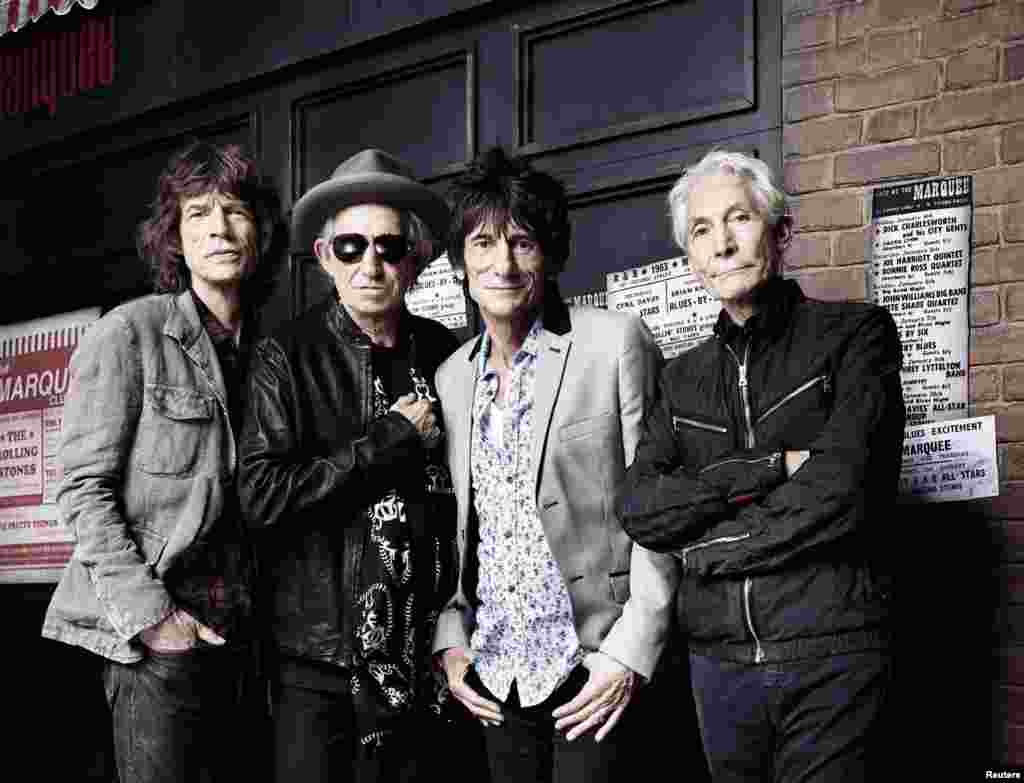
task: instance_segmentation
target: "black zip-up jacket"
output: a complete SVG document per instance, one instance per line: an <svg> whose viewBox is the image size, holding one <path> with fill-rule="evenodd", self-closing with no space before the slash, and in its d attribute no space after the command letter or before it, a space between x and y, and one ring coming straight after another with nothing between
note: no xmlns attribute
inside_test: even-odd
<svg viewBox="0 0 1024 783"><path fill-rule="evenodd" d="M886 527L891 525L901 460L905 413L900 377L901 347L896 327L888 311L870 304L821 302L806 299L795 282L776 278L761 287L756 315L738 328L723 311L713 337L668 364L661 377L660 400L646 421L621 508L623 525L633 539L651 550L676 553L683 565L676 610L693 651L740 662L782 661L886 646L891 581ZM787 479L784 452L809 450L809 459Z"/></svg>
<svg viewBox="0 0 1024 783"><path fill-rule="evenodd" d="M248 407L239 450L238 484L242 512L254 534L262 581L261 595L277 648L287 656L348 667L353 651L353 600L368 532L364 509L396 485L407 499L406 514L424 514L424 448L415 427L397 411L373 420L372 345L333 296L256 346L250 371ZM441 324L403 312L397 348L405 347L418 372L431 383L437 368L459 345L454 335ZM431 524L449 524L454 541L454 515L449 519L430 520Z"/></svg>

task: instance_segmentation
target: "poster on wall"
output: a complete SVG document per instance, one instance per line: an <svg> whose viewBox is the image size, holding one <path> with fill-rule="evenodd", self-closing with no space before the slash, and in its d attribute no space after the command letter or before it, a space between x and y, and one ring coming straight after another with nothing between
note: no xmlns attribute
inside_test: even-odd
<svg viewBox="0 0 1024 783"><path fill-rule="evenodd" d="M967 410L968 347L969 331L968 309L971 223L972 219L972 179L968 176L957 176L873 189L872 196L872 258L870 283L873 300L891 311L899 330L904 352L902 378L908 425L962 418Z"/></svg>
<svg viewBox="0 0 1024 783"><path fill-rule="evenodd" d="M720 303L707 293L682 256L619 272L609 273L606 280L607 308L614 311L633 313L640 316L651 330L666 359L671 359L710 336L721 309Z"/></svg>
<svg viewBox="0 0 1024 783"><path fill-rule="evenodd" d="M905 433L900 481L900 492L903 501L932 502L952 501L991 497L999 495L995 429L995 416L978 417L908 426Z"/></svg>
<svg viewBox="0 0 1024 783"><path fill-rule="evenodd" d="M56 506L56 493L62 479L59 451L64 399L68 383L70 357L88 326L99 317L99 308L89 308L69 313L0 327L0 582L25 582L56 581L74 546L70 533L59 524Z"/></svg>
<svg viewBox="0 0 1024 783"><path fill-rule="evenodd" d="M450 329L465 328L468 322L466 301L461 281L454 273L446 252L428 265L419 276L415 284L406 294L405 300L410 313L438 321Z"/></svg>

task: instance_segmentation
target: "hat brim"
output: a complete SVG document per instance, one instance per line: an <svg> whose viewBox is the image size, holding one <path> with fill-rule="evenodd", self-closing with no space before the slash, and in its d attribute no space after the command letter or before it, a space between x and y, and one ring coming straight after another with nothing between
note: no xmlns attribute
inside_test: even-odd
<svg viewBox="0 0 1024 783"><path fill-rule="evenodd" d="M394 174L377 172L335 177L315 186L297 201L292 211L292 249L298 251L312 252L313 244L325 222L343 208L369 203L410 210L426 223L434 238L434 250L428 262L443 252L445 239L449 226L449 211L443 199L429 188L414 180Z"/></svg>

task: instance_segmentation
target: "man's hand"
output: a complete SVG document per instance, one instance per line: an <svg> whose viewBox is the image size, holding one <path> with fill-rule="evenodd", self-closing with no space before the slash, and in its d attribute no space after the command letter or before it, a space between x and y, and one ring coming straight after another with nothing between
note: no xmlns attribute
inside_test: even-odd
<svg viewBox="0 0 1024 783"><path fill-rule="evenodd" d="M440 429L437 423L432 401L424 399L419 399L415 393L409 393L401 397L391 406L390 410L400 413L413 424L427 448L430 448L436 444L440 434Z"/></svg>
<svg viewBox="0 0 1024 783"><path fill-rule="evenodd" d="M441 653L442 663L449 687L453 695L462 703L465 708L485 725L500 725L503 719L499 705L494 702L485 699L465 682L465 675L471 663L471 659L463 647L453 647L445 650Z"/></svg>
<svg viewBox="0 0 1024 783"><path fill-rule="evenodd" d="M583 663L589 672L588 681L573 700L554 710L553 716L556 720L555 729L560 730L571 727L565 738L570 741L600 725L594 740L599 742L610 733L619 720L630 700L637 683L637 674L604 653L596 652L586 656Z"/></svg>
<svg viewBox="0 0 1024 783"><path fill-rule="evenodd" d="M791 477L803 464L810 457L810 452L806 450L796 451L786 450L784 454L785 469L787 478Z"/></svg>
<svg viewBox="0 0 1024 783"><path fill-rule="evenodd" d="M227 641L211 629L201 623L181 608L175 610L161 622L139 632L139 639L146 647L155 652L182 652L194 648L197 638L214 645L222 645Z"/></svg>

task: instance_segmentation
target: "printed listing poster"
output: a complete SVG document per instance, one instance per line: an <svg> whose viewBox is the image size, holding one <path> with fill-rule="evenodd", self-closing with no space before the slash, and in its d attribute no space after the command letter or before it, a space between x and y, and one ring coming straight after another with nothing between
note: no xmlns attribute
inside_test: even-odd
<svg viewBox="0 0 1024 783"><path fill-rule="evenodd" d="M607 308L614 311L634 313L642 318L653 334L666 359L677 356L710 336L721 309L720 303L708 294L682 257L677 257L606 275Z"/></svg>
<svg viewBox="0 0 1024 783"><path fill-rule="evenodd" d="M442 254L424 269L416 283L406 294L406 304L410 312L416 315L438 321L450 329L467 327L467 306L461 281L454 273L446 253Z"/></svg>
<svg viewBox="0 0 1024 783"><path fill-rule="evenodd" d="M67 392L70 356L89 325L100 315L97 307L9 326L0 326L0 582L56 581L73 548L71 534L59 525L55 502L62 475L59 453L64 397Z"/></svg>
<svg viewBox="0 0 1024 783"><path fill-rule="evenodd" d="M907 426L905 434L900 484L901 501L938 502L990 497L999 495L995 430L995 416L987 416Z"/></svg>
<svg viewBox="0 0 1024 783"><path fill-rule="evenodd" d="M873 229L873 253L870 283L874 301L890 310L899 328L904 354L902 377L908 425L961 418L967 410L968 347L969 329L968 310L972 184L970 176L958 176L874 189L872 203Z"/></svg>

